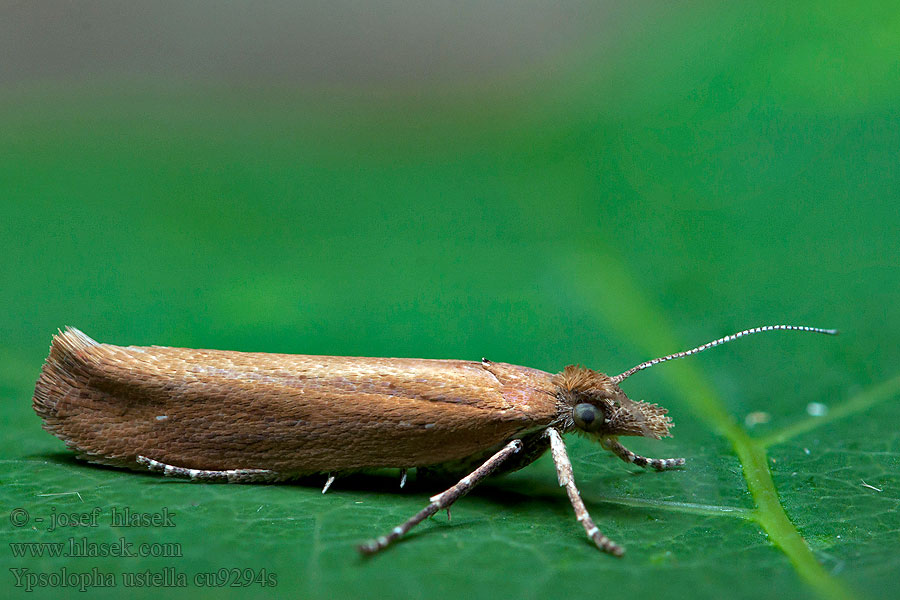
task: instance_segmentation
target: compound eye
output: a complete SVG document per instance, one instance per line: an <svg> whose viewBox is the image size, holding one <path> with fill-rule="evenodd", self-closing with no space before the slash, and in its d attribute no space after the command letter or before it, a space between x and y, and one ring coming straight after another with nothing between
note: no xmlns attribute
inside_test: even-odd
<svg viewBox="0 0 900 600"><path fill-rule="evenodd" d="M594 405L587 403L576 404L573 410L573 416L576 426L583 430L592 432L599 430L602 425L604 420L604 416L602 411Z"/></svg>

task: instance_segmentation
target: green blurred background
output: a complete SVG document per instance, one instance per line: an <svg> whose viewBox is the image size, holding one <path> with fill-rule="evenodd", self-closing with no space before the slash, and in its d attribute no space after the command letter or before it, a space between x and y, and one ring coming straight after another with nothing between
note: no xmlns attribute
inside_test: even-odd
<svg viewBox="0 0 900 600"><path fill-rule="evenodd" d="M34 558L0 548L2 596L78 596L77 588L38 585L29 595L15 575L69 572L179 572L187 588L92 588L91 597L257 597L592 597L895 597L900 557L898 230L900 223L900 14L893 3L691 3L377 2L154 5L57 2L0 6L0 286L6 314L0 323L0 505L7 542L174 542L183 550L179 558ZM840 328L840 338L788 333L765 334L635 376L625 386L630 396L667 405L677 424L673 440L631 442L638 452L689 459L683 472L641 473L574 435L568 442L582 493L601 529L628 548L621 561L592 550L574 517L548 457L513 475L486 484L455 506L451 524L439 515L384 555L362 561L353 545L385 532L423 506L434 489L415 482L399 493L395 473L339 480L325 497L316 485L237 486L192 484L81 464L45 431L29 406L35 380L55 329L72 324L102 342L317 354L494 359L554 371L575 362L610 372L741 329L776 321ZM33 519L95 508L176 512L175 528L48 530ZM276 575L277 586L196 587L193 577L225 567ZM6 515L25 508L32 520L18 527ZM811 402L826 405L825 417L809 416Z"/></svg>

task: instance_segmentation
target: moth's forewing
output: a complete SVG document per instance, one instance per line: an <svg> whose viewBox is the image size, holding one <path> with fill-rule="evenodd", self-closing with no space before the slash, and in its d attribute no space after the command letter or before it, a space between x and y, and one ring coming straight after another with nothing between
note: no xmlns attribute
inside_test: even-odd
<svg viewBox="0 0 900 600"><path fill-rule="evenodd" d="M415 467L446 463L479 454L529 430L547 426L557 415L556 389L549 374L537 370L500 363L441 360L310 356L154 347L123 347L97 343L77 330L70 329L56 336L36 388L33 405L48 429L84 458L101 463L141 468L134 460L140 455L177 466L205 470L266 469L282 473L300 474L377 467Z"/></svg>

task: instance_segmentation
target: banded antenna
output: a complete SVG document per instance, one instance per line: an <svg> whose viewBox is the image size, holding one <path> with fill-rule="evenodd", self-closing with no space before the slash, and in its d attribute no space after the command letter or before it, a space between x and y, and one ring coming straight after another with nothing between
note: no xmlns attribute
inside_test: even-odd
<svg viewBox="0 0 900 600"><path fill-rule="evenodd" d="M775 330L789 330L806 331L831 335L838 335L838 329L825 329L806 326L784 325L768 325L745 330L707 343L689 350L646 361L610 379L612 382L618 384L637 372L663 362L696 354L713 347L752 334Z"/></svg>

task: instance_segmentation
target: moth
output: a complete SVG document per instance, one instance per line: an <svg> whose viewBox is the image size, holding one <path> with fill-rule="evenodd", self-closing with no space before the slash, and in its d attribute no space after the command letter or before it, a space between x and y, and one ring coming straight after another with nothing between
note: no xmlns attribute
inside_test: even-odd
<svg viewBox="0 0 900 600"><path fill-rule="evenodd" d="M774 330L797 330L836 335L836 330L787 325L771 325L749 329L682 352L647 361L613 377L581 366L568 366L558 374L484 359L479 361L294 355L159 347L119 346L99 343L72 327L55 336L35 389L33 407L47 431L64 441L81 458L90 462L200 480L238 482L276 482L317 474L327 477L323 494L339 474L365 469L400 468L402 486L409 468L436 470L462 477L454 486L432 497L425 508L386 534L358 547L362 554L372 554L389 546L421 521L450 506L486 477L521 469L550 449L561 485L587 535L600 550L620 557L625 550L601 533L590 516L577 489L562 436L573 431L588 436L626 462L663 471L684 466L684 458L650 458L633 453L618 440L621 436L667 437L673 424L664 407L630 399L619 385L634 373L666 361L687 356L750 334Z"/></svg>

